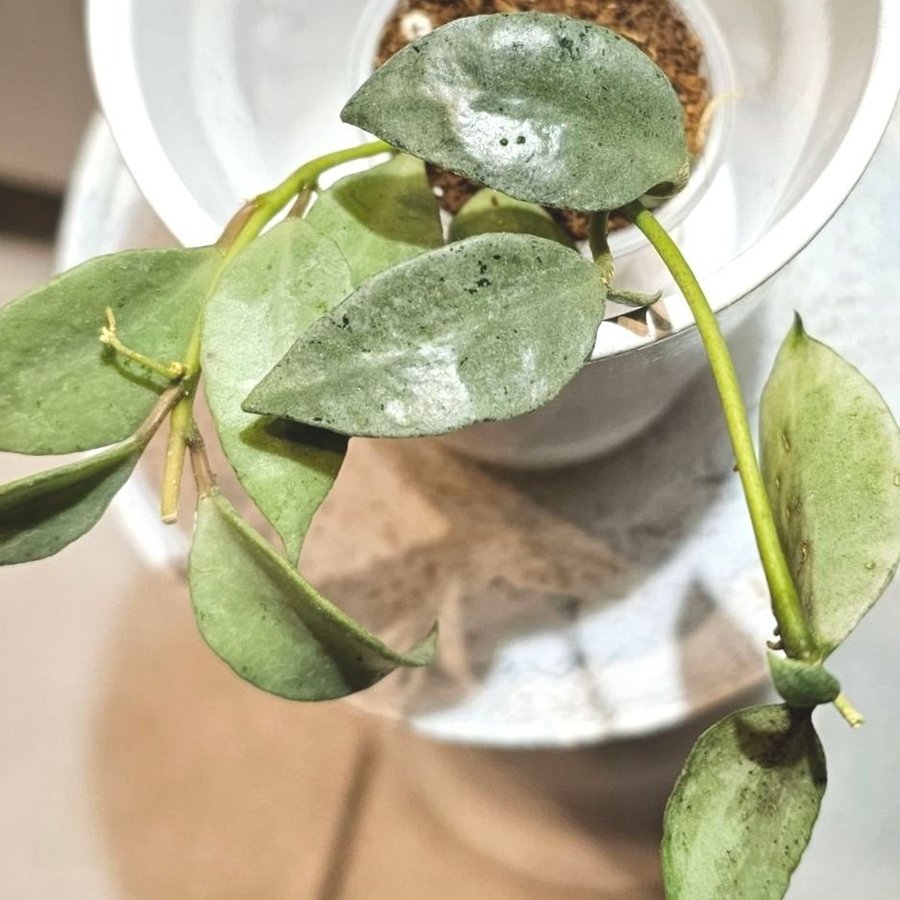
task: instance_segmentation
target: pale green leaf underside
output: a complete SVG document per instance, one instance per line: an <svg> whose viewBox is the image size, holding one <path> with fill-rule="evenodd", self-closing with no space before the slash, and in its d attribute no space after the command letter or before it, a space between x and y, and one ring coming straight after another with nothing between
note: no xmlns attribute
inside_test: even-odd
<svg viewBox="0 0 900 900"><path fill-rule="evenodd" d="M129 440L85 460L7 484L0 487L0 566L45 558L57 552L92 528L102 515L115 495L128 479L142 451L136 441Z"/></svg>
<svg viewBox="0 0 900 900"><path fill-rule="evenodd" d="M449 23L400 51L371 76L347 104L341 118L414 155L514 197L546 206L592 211L617 209L659 186L684 184L688 166L681 105L665 76L637 47L607 29L572 18L540 13L468 17Z"/></svg>
<svg viewBox="0 0 900 900"><path fill-rule="evenodd" d="M662 849L666 891L669 900L721 900L725 898L752 898L756 900L780 900L787 890L791 876L808 843L826 785L825 759L808 712L792 712L782 705L747 708L728 717L705 732L694 747L667 805Z"/></svg>
<svg viewBox="0 0 900 900"><path fill-rule="evenodd" d="M294 700L330 700L367 688L398 667L427 665L433 658L436 630L407 654L394 652L315 591L288 562L239 518L234 510L221 495L215 494L200 500L190 560L189 577L192 601L199 628L206 642L238 675L265 691Z"/></svg>
<svg viewBox="0 0 900 900"><path fill-rule="evenodd" d="M352 275L337 245L301 219L288 219L252 243L228 268L206 310L204 319L203 356L206 395L223 448L246 491L283 539L288 556L296 561L311 518L333 484L343 459L346 442L329 434L243 412L240 404L252 388L288 350L296 338L352 290Z"/></svg>
<svg viewBox="0 0 900 900"><path fill-rule="evenodd" d="M354 288L371 276L422 252L443 245L443 235L437 200L426 179L424 162L405 155L398 155L388 162L342 179L320 195L306 217L308 222L338 245L351 271Z"/></svg>
<svg viewBox="0 0 900 900"><path fill-rule="evenodd" d="M823 344L806 336L799 319L781 348L763 395L761 411L762 466L777 525L815 644L824 655L836 648L883 593L900 561L900 430L879 394L860 372Z"/></svg>
<svg viewBox="0 0 900 900"><path fill-rule="evenodd" d="M35 454L66 453L109 445L126 438L140 425L153 406L165 380L130 362L124 361L98 340L108 306L115 312L121 341L147 356L166 362L182 359L219 255L213 248L130 251L95 259L70 271L6 306L0 316L0 450Z"/></svg>
<svg viewBox="0 0 900 900"><path fill-rule="evenodd" d="M603 311L605 290L592 264L575 252L550 241L527 235L500 234L476 237L419 256L374 277L304 334L248 398L245 408L353 435L400 437L445 433L479 421L503 419L529 412L551 399L581 368L592 349Z"/></svg>
<svg viewBox="0 0 900 900"><path fill-rule="evenodd" d="M574 244L570 237L550 215L540 206L511 198L497 191L483 188L469 200L452 220L449 233L449 241L460 241L480 234L504 232L508 233L529 234L555 241L574 250Z"/></svg>

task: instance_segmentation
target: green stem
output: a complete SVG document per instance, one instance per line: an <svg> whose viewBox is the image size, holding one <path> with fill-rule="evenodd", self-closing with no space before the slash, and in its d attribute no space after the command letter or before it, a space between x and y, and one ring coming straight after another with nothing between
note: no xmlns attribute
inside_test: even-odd
<svg viewBox="0 0 900 900"><path fill-rule="evenodd" d="M259 195L244 205L228 223L217 243L221 258L208 287L205 302L215 293L224 272L237 255L258 236L270 221L297 196L316 187L319 177L327 171L344 163L394 151L392 146L381 140L323 155L301 166L276 187ZM177 519L177 510L187 448L194 432L193 401L200 373L203 313L202 309L190 339L183 362L185 389L184 395L172 411L162 490L161 513L164 523L174 523Z"/></svg>
<svg viewBox="0 0 900 900"><path fill-rule="evenodd" d="M791 657L809 660L815 658L815 651L792 576L780 542L764 482L757 460L748 420L732 358L715 316L695 276L675 243L654 216L637 201L622 210L649 240L669 270L690 308L706 351L719 394L771 597L772 605L786 652Z"/></svg>

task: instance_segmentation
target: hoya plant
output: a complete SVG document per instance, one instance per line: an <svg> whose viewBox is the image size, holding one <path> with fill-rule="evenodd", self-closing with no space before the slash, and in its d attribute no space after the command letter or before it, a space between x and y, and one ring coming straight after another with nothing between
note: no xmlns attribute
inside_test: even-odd
<svg viewBox="0 0 900 900"><path fill-rule="evenodd" d="M700 736L666 809L662 854L666 888L671 898L782 897L810 836L826 785L825 758L812 720L815 707L831 703L854 726L862 721L825 664L890 582L900 556L900 432L878 393L855 368L793 323L762 396L758 457L731 359L713 312L688 263L648 207L683 188L689 173L681 107L664 74L631 43L598 26L559 16L531 13L471 17L444 26L398 53L350 98L341 117L380 139L315 159L237 211L214 247L126 252L89 261L7 306L0 314L0 450L37 455L96 452L0 488L0 563L19 563L50 556L91 529L131 473L156 431L169 428L161 491L162 519L175 521L186 458L198 490L188 581L198 627L211 648L241 677L266 691L295 700L330 700L364 689L400 667L427 666L435 651L435 629L412 648L389 648L306 581L296 565L311 518L337 478L349 436L412 438L526 414L552 399L587 364L608 298L641 305L655 302L617 287L605 229L611 211L623 212L656 249L692 310L714 375L771 598L776 636L769 655L773 684L784 702L737 711ZM218 486L193 409L203 390L219 441L244 490L279 536L272 544L243 520ZM425 171L426 161L483 185L445 235ZM550 206L592 214L591 256L580 252L543 209ZM320 176L346 162L390 154L387 160L320 190ZM286 208L287 216L263 235L264 228Z"/></svg>

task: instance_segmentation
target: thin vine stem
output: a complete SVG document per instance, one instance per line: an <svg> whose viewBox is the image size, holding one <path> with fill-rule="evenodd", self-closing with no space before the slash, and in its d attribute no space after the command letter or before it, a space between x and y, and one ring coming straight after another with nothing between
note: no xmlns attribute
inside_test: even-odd
<svg viewBox="0 0 900 900"><path fill-rule="evenodd" d="M225 271L237 255L258 236L270 221L298 196L315 189L322 174L344 163L396 151L391 145L381 141L375 141L324 155L302 165L277 186L249 201L232 217L216 244L221 256L206 293L203 308L215 292ZM161 491L161 516L163 521L170 524L177 521L179 499L186 453L194 427L193 405L200 374L203 313L201 309L183 360L183 395L172 412Z"/></svg>
<svg viewBox="0 0 900 900"><path fill-rule="evenodd" d="M793 658L814 660L816 653L793 579L781 544L756 454L746 411L731 354L711 307L696 277L678 247L657 219L638 201L622 210L648 239L670 272L691 310L706 351L721 401L760 556L771 596L772 606L786 653Z"/></svg>

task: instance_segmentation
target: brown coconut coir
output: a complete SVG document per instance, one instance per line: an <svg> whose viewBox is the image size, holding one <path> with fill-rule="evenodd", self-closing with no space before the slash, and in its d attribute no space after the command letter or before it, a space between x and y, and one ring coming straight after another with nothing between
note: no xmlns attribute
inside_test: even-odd
<svg viewBox="0 0 900 900"><path fill-rule="evenodd" d="M707 79L702 75L703 49L698 38L671 0L399 0L382 33L375 64L380 65L409 42L454 19L480 14L536 11L558 13L594 22L615 31L639 47L663 70L673 84L684 110L689 153L695 157L702 149L704 137L703 116L709 100ZM441 204L449 213L455 213L478 190L477 186L457 175L429 166L429 176L440 197ZM587 237L588 216L583 213L549 210L562 221L576 239Z"/></svg>

